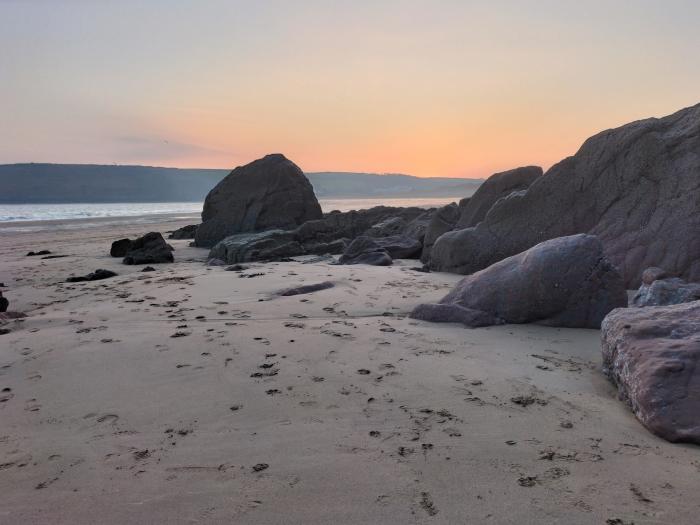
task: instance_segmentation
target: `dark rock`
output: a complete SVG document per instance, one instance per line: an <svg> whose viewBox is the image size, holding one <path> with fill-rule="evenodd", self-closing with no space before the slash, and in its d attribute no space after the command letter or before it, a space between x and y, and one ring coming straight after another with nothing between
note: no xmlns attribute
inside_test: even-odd
<svg viewBox="0 0 700 525"><path fill-rule="evenodd" d="M69 257L69 255L49 255L41 257L42 260L55 259L60 258Z"/></svg>
<svg viewBox="0 0 700 525"><path fill-rule="evenodd" d="M431 304L427 303L416 306L410 315L411 318L432 322L438 322L461 323L468 327L474 328L493 325L504 324L503 320L488 312L481 310L463 307L456 303L450 304Z"/></svg>
<svg viewBox="0 0 700 525"><path fill-rule="evenodd" d="M340 254L344 252L350 241L345 238L338 239L328 242L308 242L303 245L306 254L315 255Z"/></svg>
<svg viewBox="0 0 700 525"><path fill-rule="evenodd" d="M490 177L482 184L465 204L461 210L460 217L455 226L456 230L475 226L483 220L488 212L499 199L506 197L515 192L525 190L538 178L543 174L542 168L535 166L527 166L495 174Z"/></svg>
<svg viewBox="0 0 700 525"><path fill-rule="evenodd" d="M125 238L113 242L111 246L110 253L111 257L124 257L129 250L131 246L133 241L127 238Z"/></svg>
<svg viewBox="0 0 700 525"><path fill-rule="evenodd" d="M433 208L426 211L409 222L402 231L401 234L405 236L416 240L420 242L422 246L429 225L433 216L437 211L437 209Z"/></svg>
<svg viewBox="0 0 700 525"><path fill-rule="evenodd" d="M409 224L402 217L394 216L385 219L371 226L371 227L363 234L373 238L386 237L400 234L407 226Z"/></svg>
<svg viewBox="0 0 700 525"><path fill-rule="evenodd" d="M124 255L123 263L128 265L139 264L149 264L173 262L174 258L172 253L173 249L165 240L159 232L150 232L145 235L132 241L126 239L116 242L121 242L120 248L128 245L122 241L129 241L128 247Z"/></svg>
<svg viewBox="0 0 700 525"><path fill-rule="evenodd" d="M146 266L140 271L143 272L152 272L157 270L154 267L150 266Z"/></svg>
<svg viewBox="0 0 700 525"><path fill-rule="evenodd" d="M388 252L377 243L376 240L366 236L361 236L353 240L341 256L339 262L341 264L365 264L379 266L387 266L392 264L392 259Z"/></svg>
<svg viewBox="0 0 700 525"><path fill-rule="evenodd" d="M168 238L177 240L188 239L194 239L197 230L199 226L198 224L196 225L188 225L171 232Z"/></svg>
<svg viewBox="0 0 700 525"><path fill-rule="evenodd" d="M251 232L259 232L274 229L292 229L309 220L321 219L323 215L311 184L298 166L280 154L272 154L235 169L210 191L205 200L202 215L202 224L196 229L195 242L197 246L212 246L222 239L235 234Z"/></svg>
<svg viewBox="0 0 700 525"><path fill-rule="evenodd" d="M655 434L671 442L687 442L700 444L700 350L700 301L676 305L642 308L623 308L614 310L604 320L602 326L602 350L604 371L617 387L621 398L629 405L641 423Z"/></svg>
<svg viewBox="0 0 700 525"><path fill-rule="evenodd" d="M698 182L700 169L700 104L660 119L647 119L603 132L587 140L575 156L563 160L534 182L526 192L501 199L489 211L485 218L476 226L443 234L431 249L431 269L469 274L482 269L504 258L521 252L544 240L579 233L587 233L598 236L610 261L619 269L627 287L639 287L643 270L651 266L658 266L687 281L700 281L700 186Z"/></svg>
<svg viewBox="0 0 700 525"><path fill-rule="evenodd" d="M671 305L690 302L700 300L700 283L688 283L679 278L660 278L653 281L649 284L645 284L647 280L651 279L651 273L648 268L643 275L643 283L632 299L632 305L639 307ZM657 276L665 274L656 272ZM656 268L653 270L660 270Z"/></svg>
<svg viewBox="0 0 700 525"><path fill-rule="evenodd" d="M419 240L403 235L395 235L393 236L374 239L377 245L387 251L392 259L406 259L417 258L420 256L422 249L422 244Z"/></svg>
<svg viewBox="0 0 700 525"><path fill-rule="evenodd" d="M308 221L295 230L300 243L318 242L327 243L341 238L352 239L364 234L375 225L392 218L397 218L408 224L412 221L426 212L424 209L415 207L400 208L380 206L363 210L354 210L347 212L332 212L324 215L323 219Z"/></svg>
<svg viewBox="0 0 700 525"><path fill-rule="evenodd" d="M11 311L1 312L0 310L0 321L6 321L24 318L28 317L26 313L15 311Z"/></svg>
<svg viewBox="0 0 700 525"><path fill-rule="evenodd" d="M421 262L426 263L430 260L430 252L436 240L443 234L449 231L453 230L460 216L461 210L457 203L452 203L440 208L433 214L427 227L423 241L423 245L421 257Z"/></svg>
<svg viewBox="0 0 700 525"><path fill-rule="evenodd" d="M409 229L413 227L412 222L427 212L419 208L404 208L376 207L368 210L328 213L323 219L308 221L294 230L269 230L264 232L240 234L227 237L215 245L209 253L209 257L224 260L229 264L267 260L276 260L303 255L340 254L346 250L350 239L362 234L373 226L387 219L399 217ZM407 240L404 245L409 245Z"/></svg>
<svg viewBox="0 0 700 525"><path fill-rule="evenodd" d="M32 251L29 252L25 255L28 256L39 256L48 255L52 253L50 250L41 250L36 252Z"/></svg>
<svg viewBox="0 0 700 525"><path fill-rule="evenodd" d="M248 269L248 267L243 265L237 264L235 264L226 268L225 267L225 271L229 271L240 272L244 271Z"/></svg>
<svg viewBox="0 0 700 525"><path fill-rule="evenodd" d="M5 297L3 295L1 291L0 292L0 312L7 312L9 305L9 300Z"/></svg>
<svg viewBox="0 0 700 525"><path fill-rule="evenodd" d="M614 308L627 305L627 295L620 275L603 255L601 242L594 236L581 234L546 241L520 254L509 257L461 280L449 294L440 301L439 305L420 305L411 314L412 318L449 322L454 319L465 319L467 326L481 326L488 316L479 317L469 310L482 311L500 321L511 323L527 323L532 322L554 326L598 328L604 316ZM473 318L476 324L470 324Z"/></svg>
<svg viewBox="0 0 700 525"><path fill-rule="evenodd" d="M293 232L282 230L269 230L264 232L241 234L230 236L219 242L210 250L209 257L219 259L229 264L266 260L270 260L282 257L289 257L304 254L303 248L296 240Z"/></svg>
<svg viewBox="0 0 700 525"><path fill-rule="evenodd" d="M98 269L93 272L83 276L76 276L67 278L65 282L70 282L72 283L77 282L94 281L101 280L113 277L118 275L116 273L108 270Z"/></svg>
<svg viewBox="0 0 700 525"><path fill-rule="evenodd" d="M287 289L277 293L276 295L283 296L292 296L306 294L332 288L336 285L332 282L326 281L323 282L305 285L300 286Z"/></svg>

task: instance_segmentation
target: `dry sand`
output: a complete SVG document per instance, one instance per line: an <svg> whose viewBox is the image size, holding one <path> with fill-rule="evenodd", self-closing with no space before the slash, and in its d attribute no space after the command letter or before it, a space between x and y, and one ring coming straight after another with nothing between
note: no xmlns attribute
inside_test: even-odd
<svg viewBox="0 0 700 525"><path fill-rule="evenodd" d="M0 282L5 282L12 309L28 312L29 318L3 325L12 332L0 336L0 523L253 523L257 524L422 523L604 524L697 523L699 514L700 456L698 447L668 444L647 432L620 401L601 372L598 331L510 325L475 330L413 321L404 316L417 302L439 299L460 276L412 272L410 260L388 268L291 263L252 264L243 274L204 266L207 251L188 247L188 241L174 241L176 262L146 274L107 256L111 240L153 229L171 230L185 223L172 220L153 225L92 224L89 228L23 232L0 228ZM100 282L65 284L64 278L99 268L115 270L120 276ZM292 286L333 280L335 287L305 295L278 297L274 292ZM42 248L70 257L46 260L24 254Z"/></svg>

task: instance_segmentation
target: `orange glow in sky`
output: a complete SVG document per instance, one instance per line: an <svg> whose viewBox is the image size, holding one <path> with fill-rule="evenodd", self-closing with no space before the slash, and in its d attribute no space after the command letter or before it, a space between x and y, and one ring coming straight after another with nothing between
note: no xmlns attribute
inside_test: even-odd
<svg viewBox="0 0 700 525"><path fill-rule="evenodd" d="M520 165L537 164L547 167L574 152L593 133L640 118L663 115L700 101L699 30L700 4L683 0L625 2L552 0L530 1L401 1L333 3L312 0L252 2L215 0L200 2L154 0L150 2L61 2L49 8L42 2L0 2L0 163L28 162L105 163L231 168L272 152L282 152L307 171L353 171L407 173L420 176L481 177Z"/></svg>

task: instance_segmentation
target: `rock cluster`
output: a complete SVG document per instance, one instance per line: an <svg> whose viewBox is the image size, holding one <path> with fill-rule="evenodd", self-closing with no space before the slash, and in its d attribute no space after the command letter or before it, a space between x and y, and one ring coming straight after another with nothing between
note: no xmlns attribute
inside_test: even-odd
<svg viewBox="0 0 700 525"><path fill-rule="evenodd" d="M157 232L150 232L145 235L134 240L126 239L121 239L112 243L110 251L110 255L114 257L123 257L123 263L128 265L137 264L144 264L167 263L174 261L173 253L173 248L166 242L161 233Z"/></svg>
<svg viewBox="0 0 700 525"><path fill-rule="evenodd" d="M700 185L700 104L660 119L653 118L631 123L616 129L605 131L587 140L576 154L560 162L534 181L525 191L516 192L497 200L478 224L442 234L431 248L431 269L467 274L483 269L506 257L520 253L545 240L580 233L596 235L603 244L606 255L621 273L627 287L638 287L645 267L658 266L689 282L700 279Z"/></svg>
<svg viewBox="0 0 700 525"><path fill-rule="evenodd" d="M346 249L352 240L371 231L376 243L385 244L387 250L391 250L395 257L417 256L420 252L425 230L421 227L427 224L431 213L421 208L396 208L380 206L366 210L327 213L322 219L309 221L292 230L273 229L263 232L233 235L222 240L210 250L209 259L220 259L229 264L235 263L278 259L303 255L342 254ZM387 238L375 237L389 231L398 233ZM396 224L401 224L402 229L395 229Z"/></svg>

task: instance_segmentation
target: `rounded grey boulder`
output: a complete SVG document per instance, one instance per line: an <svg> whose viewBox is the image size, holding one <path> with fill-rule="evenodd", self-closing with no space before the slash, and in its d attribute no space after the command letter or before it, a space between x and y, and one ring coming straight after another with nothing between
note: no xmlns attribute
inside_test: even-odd
<svg viewBox="0 0 700 525"><path fill-rule="evenodd" d="M232 171L210 191L205 200L202 215L202 224L198 226L195 235L195 245L209 247L228 236L240 233L257 232L274 229L292 229L307 221L322 218L323 214L310 182L298 166L281 154L271 154Z"/></svg>
<svg viewBox="0 0 700 525"><path fill-rule="evenodd" d="M553 326L599 328L602 320L612 309L627 306L627 294L620 275L604 256L600 241L594 236L580 234L546 241L522 253L507 258L464 278L439 303L439 308L434 305L421 305L413 310L410 317L436 322L460 322L471 327L503 323L538 323Z"/></svg>

